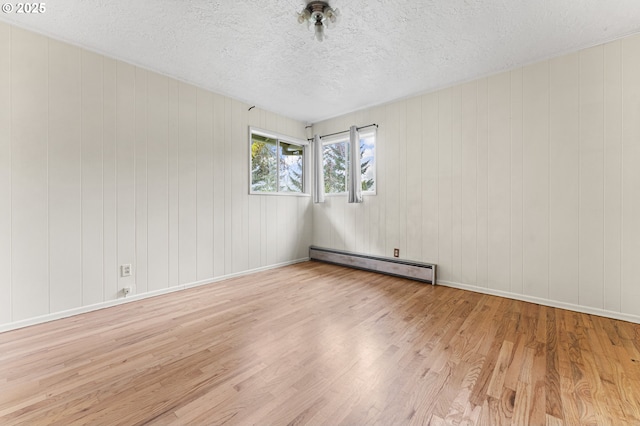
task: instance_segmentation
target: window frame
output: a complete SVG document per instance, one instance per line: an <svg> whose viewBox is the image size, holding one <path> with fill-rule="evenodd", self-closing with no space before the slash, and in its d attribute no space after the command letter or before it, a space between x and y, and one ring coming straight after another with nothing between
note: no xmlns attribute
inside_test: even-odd
<svg viewBox="0 0 640 426"><path fill-rule="evenodd" d="M374 180L374 190L362 191L362 196L373 196L377 195L377 186L378 188L377 174L378 152L377 147L378 141L376 128L359 131L359 139L362 139L371 135L374 137L374 159L372 175ZM345 135L337 135L321 139L322 148L323 148L322 152L324 153L324 146L345 142L347 145L347 161L350 162L348 146L350 142L349 134L347 131ZM324 192L324 196L344 196L348 195L348 191L342 192L334 192L332 193ZM345 181L345 188L348 188L348 169L347 171ZM322 165L324 169L324 154ZM324 181L322 184L324 189Z"/></svg>
<svg viewBox="0 0 640 426"><path fill-rule="evenodd" d="M249 126L248 133L248 149L249 147L248 160L249 194L254 195L297 196L295 197L306 196L310 196L309 173L310 159L309 161L310 152L309 147L310 145L308 141L296 138L286 135L262 129L257 127ZM251 149L253 142L253 134L276 140L276 152L279 153L280 142L295 145L302 146L302 157L303 161L302 180L302 192L289 192L280 190L280 160L278 155L276 167L277 171L276 182L277 191L256 191L252 189L253 184L252 161Z"/></svg>

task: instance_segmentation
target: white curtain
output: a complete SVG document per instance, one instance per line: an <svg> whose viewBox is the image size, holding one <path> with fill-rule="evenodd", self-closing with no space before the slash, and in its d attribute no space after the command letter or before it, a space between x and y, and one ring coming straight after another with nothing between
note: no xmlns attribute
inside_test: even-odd
<svg viewBox="0 0 640 426"><path fill-rule="evenodd" d="M350 129L349 154L349 167L348 190L348 203L361 203L363 200L362 195L361 162L359 134L356 126L351 126Z"/></svg>
<svg viewBox="0 0 640 426"><path fill-rule="evenodd" d="M314 203L322 203L325 201L324 186L323 159L322 143L320 137L316 133L313 140L313 199Z"/></svg>

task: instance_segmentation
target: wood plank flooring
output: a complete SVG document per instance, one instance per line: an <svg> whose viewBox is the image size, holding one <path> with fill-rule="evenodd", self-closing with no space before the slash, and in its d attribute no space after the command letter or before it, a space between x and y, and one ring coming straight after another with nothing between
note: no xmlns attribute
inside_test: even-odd
<svg viewBox="0 0 640 426"><path fill-rule="evenodd" d="M282 424L378 425L413 424L517 425L640 424L640 325L313 262L307 262L0 334L0 425L79 424L130 425L139 424Z"/></svg>

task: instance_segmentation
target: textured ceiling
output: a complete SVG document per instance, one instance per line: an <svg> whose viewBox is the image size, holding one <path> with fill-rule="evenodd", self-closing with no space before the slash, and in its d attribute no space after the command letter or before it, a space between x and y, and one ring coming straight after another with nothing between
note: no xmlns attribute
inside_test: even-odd
<svg viewBox="0 0 640 426"><path fill-rule="evenodd" d="M432 0L412 1L390 0L334 0L329 3L341 10L341 21L327 31L328 39L318 43L306 26L297 23L296 14L306 2L298 0L57 0L46 3L46 13L39 15L0 14L0 19L176 78L278 113L307 122L314 122L370 106L447 86L611 40L640 31L640 0Z"/></svg>

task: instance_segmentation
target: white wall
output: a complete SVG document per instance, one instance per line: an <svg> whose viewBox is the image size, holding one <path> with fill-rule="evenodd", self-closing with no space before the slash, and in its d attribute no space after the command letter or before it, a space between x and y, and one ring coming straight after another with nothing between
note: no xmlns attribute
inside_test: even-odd
<svg viewBox="0 0 640 426"><path fill-rule="evenodd" d="M145 70L38 35L0 22L0 329L42 318L116 300L122 287L132 286L138 295L306 258L311 236L312 211L309 197L297 197L248 195L248 129L250 125L305 139L304 124L255 108L248 112L248 105ZM118 266L127 263L134 264L134 277L119 278Z"/></svg>
<svg viewBox="0 0 640 426"><path fill-rule="evenodd" d="M640 322L640 282L637 269L640 256L640 36L635 36L425 95L366 110L316 124L313 132L323 134L343 130L354 124L378 123L378 195L367 197L362 205L349 205L344 197L328 197L325 205L314 205L313 243L320 246L390 256L397 246L403 258L437 263L441 283Z"/></svg>

